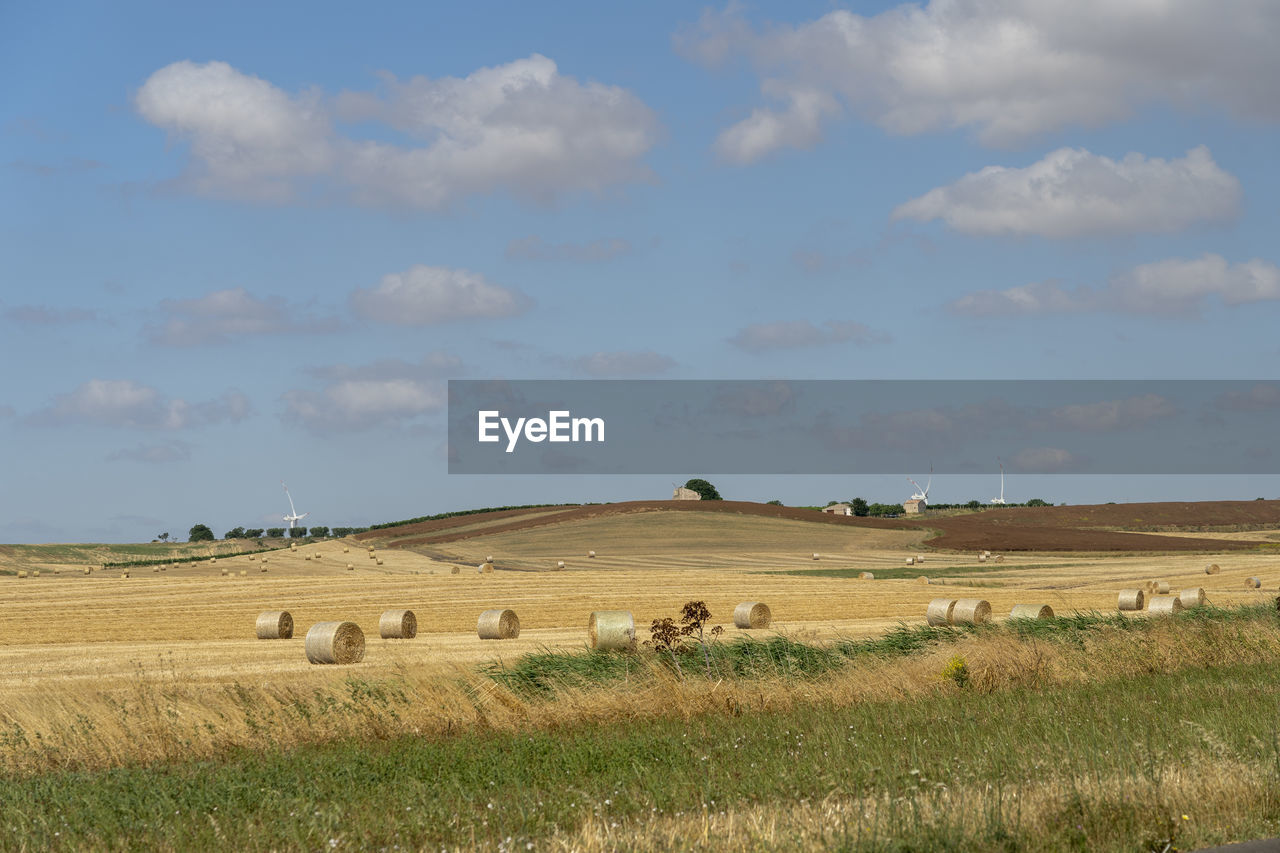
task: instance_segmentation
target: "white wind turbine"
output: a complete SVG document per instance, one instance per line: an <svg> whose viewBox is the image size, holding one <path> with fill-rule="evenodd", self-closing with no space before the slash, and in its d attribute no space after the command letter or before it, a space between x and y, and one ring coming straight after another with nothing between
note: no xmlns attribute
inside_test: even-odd
<svg viewBox="0 0 1280 853"><path fill-rule="evenodd" d="M288 489L282 480L281 482L290 504L290 514L283 516L283 520L288 522L290 530L294 528L296 522L308 516L310 513L297 514Z"/></svg>
<svg viewBox="0 0 1280 853"><path fill-rule="evenodd" d="M931 486L933 468L931 463L930 470L930 475L926 486L922 488L916 481L909 477L906 479L918 490L911 497L912 500L918 500L923 503L927 504L928 493Z"/></svg>
<svg viewBox="0 0 1280 853"><path fill-rule="evenodd" d="M998 462L1000 469L1001 482L1000 497L991 499L990 503L994 505L1004 505L1006 502L1004 496L1004 478L1002 462L998 458Z"/></svg>

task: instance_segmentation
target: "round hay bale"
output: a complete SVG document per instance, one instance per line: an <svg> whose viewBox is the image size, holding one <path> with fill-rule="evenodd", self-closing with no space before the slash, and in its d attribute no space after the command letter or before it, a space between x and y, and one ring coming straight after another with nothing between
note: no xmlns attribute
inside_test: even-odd
<svg viewBox="0 0 1280 853"><path fill-rule="evenodd" d="M372 552L368 554L368 558L371 560L376 560L377 558L376 554Z"/></svg>
<svg viewBox="0 0 1280 853"><path fill-rule="evenodd" d="M631 611L595 611L590 614L587 628L589 645L592 649L607 650L634 650L636 641L634 621Z"/></svg>
<svg viewBox="0 0 1280 853"><path fill-rule="evenodd" d="M209 561L211 565L217 563L217 559L212 557L211 556L210 561Z"/></svg>
<svg viewBox="0 0 1280 853"><path fill-rule="evenodd" d="M588 558L595 558L596 554L597 553L593 550L589 550L587 554Z"/></svg>
<svg viewBox="0 0 1280 853"><path fill-rule="evenodd" d="M291 542L290 545L291 550L295 551L299 548L298 547L296 542Z"/></svg>
<svg viewBox="0 0 1280 853"><path fill-rule="evenodd" d="M1161 595L1169 595L1171 592L1171 586L1169 581L1157 581L1155 592Z"/></svg>
<svg viewBox="0 0 1280 853"><path fill-rule="evenodd" d="M260 568L260 572L262 573L266 573L269 569L265 566L261 566Z"/></svg>
<svg viewBox="0 0 1280 853"><path fill-rule="evenodd" d="M349 553L349 549L348 545L343 547L343 552L344 554Z"/></svg>
<svg viewBox="0 0 1280 853"><path fill-rule="evenodd" d="M1246 578L1246 588L1257 589L1261 587L1261 580L1257 577Z"/></svg>
<svg viewBox="0 0 1280 853"><path fill-rule="evenodd" d="M294 625L291 614L287 611L268 611L259 615L256 622L256 635L258 639L291 639L293 635Z"/></svg>
<svg viewBox="0 0 1280 853"><path fill-rule="evenodd" d="M87 567L86 566L83 570L83 574L87 576L92 574L91 573L91 568Z"/></svg>
<svg viewBox="0 0 1280 853"><path fill-rule="evenodd" d="M995 563L1003 563L1004 559L1005 558L1001 555L997 555L993 558Z"/></svg>
<svg viewBox="0 0 1280 853"><path fill-rule="evenodd" d="M1017 604L1012 609L1010 615L1010 619L1022 619L1051 620L1055 618L1054 612L1050 606L1046 604Z"/></svg>
<svg viewBox="0 0 1280 853"><path fill-rule="evenodd" d="M159 572L159 568L157 567L156 567L152 569L153 573L157 573Z"/></svg>
<svg viewBox="0 0 1280 853"><path fill-rule="evenodd" d="M915 563L915 558L910 556L905 558L905 562L907 566L913 566Z"/></svg>
<svg viewBox="0 0 1280 853"><path fill-rule="evenodd" d="M866 580L870 580L874 579L874 574L868 571L864 571L859 573L859 579Z"/></svg>
<svg viewBox="0 0 1280 853"><path fill-rule="evenodd" d="M485 573L494 573L494 567L492 563L486 562L481 564L477 566L478 573L484 574Z"/></svg>
<svg viewBox="0 0 1280 853"><path fill-rule="evenodd" d="M1140 611L1144 609L1145 597L1143 589L1127 589L1120 592L1118 598L1118 609L1122 611Z"/></svg>
<svg viewBox="0 0 1280 853"><path fill-rule="evenodd" d="M1156 595L1151 598L1149 602L1148 610L1151 614L1160 615L1171 615L1182 611L1184 607L1178 596L1168 595Z"/></svg>
<svg viewBox="0 0 1280 853"><path fill-rule="evenodd" d="M229 571L228 569L224 567L221 571L221 575L225 577L229 575Z"/></svg>
<svg viewBox="0 0 1280 853"><path fill-rule="evenodd" d="M350 571L354 571L354 564L348 563L347 566L347 570Z"/></svg>
<svg viewBox="0 0 1280 853"><path fill-rule="evenodd" d="M958 599L951 614L952 624L972 624L977 625L989 622L991 618L991 606L986 600L976 599Z"/></svg>
<svg viewBox="0 0 1280 853"><path fill-rule="evenodd" d="M312 555L308 553L308 554L305 555L304 559L308 561L312 560Z"/></svg>
<svg viewBox="0 0 1280 853"><path fill-rule="evenodd" d="M931 601L926 609L926 618L928 625L937 627L951 624L953 612L957 602L953 599L939 598Z"/></svg>
<svg viewBox="0 0 1280 853"><path fill-rule="evenodd" d="M317 552L313 555L313 559L317 560L321 560L322 554L318 552Z"/></svg>
<svg viewBox="0 0 1280 853"><path fill-rule="evenodd" d="M451 574L456 575L460 573L460 567L455 565L451 567Z"/></svg>
<svg viewBox="0 0 1280 853"><path fill-rule="evenodd" d="M130 574L128 571L125 571L120 574L120 579L125 579L129 578Z"/></svg>
<svg viewBox="0 0 1280 853"><path fill-rule="evenodd" d="M477 630L480 639L517 639L521 630L519 620L514 610L506 609L491 609L483 612L478 619Z"/></svg>
<svg viewBox="0 0 1280 853"><path fill-rule="evenodd" d="M985 563L988 559L986 555L984 554L979 554L978 557L978 561L981 563Z"/></svg>
<svg viewBox="0 0 1280 853"><path fill-rule="evenodd" d="M985 549L982 552L982 556L984 556L990 558L992 555L990 551Z"/></svg>
<svg viewBox="0 0 1280 853"><path fill-rule="evenodd" d="M381 558L377 558L375 562L376 562L376 565L381 566L384 564L382 559Z"/></svg>
<svg viewBox="0 0 1280 853"><path fill-rule="evenodd" d="M915 557L915 561L917 564L921 564L926 561L924 555L916 554Z"/></svg>
<svg viewBox="0 0 1280 853"><path fill-rule="evenodd" d="M347 621L332 621L314 624L308 631L305 640L305 650L308 661L313 664L337 664L342 665L358 663L364 658L365 642L363 633L357 624Z"/></svg>
<svg viewBox="0 0 1280 853"><path fill-rule="evenodd" d="M564 561L558 561L557 564L557 568L561 570L565 569L566 566Z"/></svg>
<svg viewBox="0 0 1280 853"><path fill-rule="evenodd" d="M367 549L369 553L374 553L375 551L375 546L371 545L367 547Z"/></svg>
<svg viewBox="0 0 1280 853"><path fill-rule="evenodd" d="M239 573L240 578L241 577L247 577L247 570L242 569Z"/></svg>
<svg viewBox="0 0 1280 853"><path fill-rule="evenodd" d="M818 553L814 553L812 554L812 558L815 562L816 561L820 560L820 554Z"/></svg>
<svg viewBox="0 0 1280 853"><path fill-rule="evenodd" d="M490 563L494 562L494 558L493 555L487 555L485 559L485 562L490 562Z"/></svg>
<svg viewBox="0 0 1280 853"><path fill-rule="evenodd" d="M771 622L771 611L767 604L757 602L743 602L736 606L733 617L735 626L744 629L761 629L768 628Z"/></svg>
<svg viewBox="0 0 1280 853"><path fill-rule="evenodd" d="M1141 585L1148 598L1156 592L1157 584L1155 581L1148 581Z"/></svg>
<svg viewBox="0 0 1280 853"><path fill-rule="evenodd" d="M930 579L926 576L918 576L915 582L918 584L926 585L930 584Z"/></svg>
<svg viewBox="0 0 1280 853"><path fill-rule="evenodd" d="M410 610L387 610L381 614L379 622L379 634L382 639L413 639L417 633L417 626L415 614Z"/></svg>
<svg viewBox="0 0 1280 853"><path fill-rule="evenodd" d="M1210 574L1210 575L1219 573L1221 569L1219 565L1215 563L1206 565L1204 570L1206 574Z"/></svg>
<svg viewBox="0 0 1280 853"><path fill-rule="evenodd" d="M248 560L251 562L256 561L256 557L254 555L250 554L249 556L248 554Z"/></svg>
<svg viewBox="0 0 1280 853"><path fill-rule="evenodd" d="M32 577L39 577L40 575L40 571L35 569L32 573Z"/></svg>
<svg viewBox="0 0 1280 853"><path fill-rule="evenodd" d="M1206 601L1205 590L1202 588L1181 589L1178 596L1184 608L1191 608L1203 605Z"/></svg>
<svg viewBox="0 0 1280 853"><path fill-rule="evenodd" d="M19 570L16 576L20 579L24 579L28 577L28 572L24 570Z"/></svg>

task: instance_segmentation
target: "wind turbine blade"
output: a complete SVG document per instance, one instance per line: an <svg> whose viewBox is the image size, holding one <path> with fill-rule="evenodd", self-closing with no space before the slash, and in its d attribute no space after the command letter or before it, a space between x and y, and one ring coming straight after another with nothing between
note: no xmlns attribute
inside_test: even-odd
<svg viewBox="0 0 1280 853"><path fill-rule="evenodd" d="M281 481L283 487L290 504L291 512L292 515L296 516L296 509L292 502L291 495L286 485Z"/></svg>

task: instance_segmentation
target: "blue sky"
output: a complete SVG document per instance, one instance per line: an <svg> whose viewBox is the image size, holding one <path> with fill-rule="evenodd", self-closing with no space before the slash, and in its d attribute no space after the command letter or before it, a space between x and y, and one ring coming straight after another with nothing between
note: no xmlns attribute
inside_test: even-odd
<svg viewBox="0 0 1280 853"><path fill-rule="evenodd" d="M408 4L357 10L348 4L9 4L0 11L0 206L3 488L0 492L0 541L135 540L192 526L268 526L284 511L281 478L317 524L359 524L486 504L663 497L691 471L629 477L448 477L444 459L444 382L447 378L1274 378L1277 357L1279 147L1280 7L1264 0L1083 3L956 0L919 5L865 4ZM1058 478L1010 479L1009 497L1071 501L1276 497L1276 478ZM902 478L718 477L726 497L811 504L858 494L882 501L907 497ZM999 486L994 476L938 478L939 500L988 499Z"/></svg>

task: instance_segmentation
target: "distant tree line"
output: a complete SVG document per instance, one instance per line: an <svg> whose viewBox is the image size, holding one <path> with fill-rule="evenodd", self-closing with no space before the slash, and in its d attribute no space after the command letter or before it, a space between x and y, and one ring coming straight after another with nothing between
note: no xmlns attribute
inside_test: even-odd
<svg viewBox="0 0 1280 853"><path fill-rule="evenodd" d="M308 537L313 538L343 537L368 531L369 527L335 527L331 529L327 526L297 527L288 529L281 527L265 528L248 528L239 526L225 532L223 540L251 539L255 540L263 538L283 538L287 535L292 538ZM196 524L189 531L189 542L215 541L216 537L210 527L204 524ZM156 537L161 541L167 541L170 536L166 533Z"/></svg>

